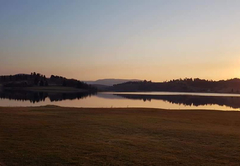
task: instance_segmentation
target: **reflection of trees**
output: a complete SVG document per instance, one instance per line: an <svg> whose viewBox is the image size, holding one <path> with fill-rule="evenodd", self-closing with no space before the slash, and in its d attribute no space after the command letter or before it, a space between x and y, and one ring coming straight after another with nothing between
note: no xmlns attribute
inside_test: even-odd
<svg viewBox="0 0 240 166"><path fill-rule="evenodd" d="M133 99L147 101L151 101L152 99L166 101L170 103L177 104L182 104L188 106L192 106L190 105L196 106L205 105L209 105L216 104L220 106L228 106L232 108L240 108L240 97L235 97L217 96L203 96L185 95L140 95L122 94L116 94L119 96L129 99Z"/></svg>
<svg viewBox="0 0 240 166"><path fill-rule="evenodd" d="M3 99L7 99L21 101L30 101L31 103L35 103L43 101L48 97L49 98L51 102L56 101L60 101L69 99L71 100L76 99L80 99L85 98L90 95L92 95L92 92L91 94L86 92L82 93L53 93L39 92L21 91L3 91L1 92L0 93L0 98Z"/></svg>
<svg viewBox="0 0 240 166"><path fill-rule="evenodd" d="M49 94L49 96L48 96L51 102L56 101L68 100L81 99L85 98L94 94L90 93L84 92L86 93L59 93Z"/></svg>
<svg viewBox="0 0 240 166"><path fill-rule="evenodd" d="M5 99L15 100L22 101L30 101L32 103L43 101L45 101L45 100L48 95L47 93L41 92L35 92L19 91L2 91L4 92L0 92L0 98Z"/></svg>

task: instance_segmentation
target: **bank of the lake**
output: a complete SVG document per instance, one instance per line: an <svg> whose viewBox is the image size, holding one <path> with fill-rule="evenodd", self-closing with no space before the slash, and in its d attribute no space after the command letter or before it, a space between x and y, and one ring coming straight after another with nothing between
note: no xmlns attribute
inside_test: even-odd
<svg viewBox="0 0 240 166"><path fill-rule="evenodd" d="M50 106L46 107L0 107L0 163L7 165L181 165L238 165L240 162L240 112L233 112L198 110L168 110L137 108L106 109L100 108L67 108L61 107Z"/></svg>
<svg viewBox="0 0 240 166"><path fill-rule="evenodd" d="M7 87L1 89L3 90L1 91L5 90L9 90L14 92L15 91L25 91L38 92L55 93L75 93L84 92L88 92L88 90L84 89L80 89L72 87L55 86L48 86L42 87L38 86L34 86L32 87L22 87L6 88Z"/></svg>

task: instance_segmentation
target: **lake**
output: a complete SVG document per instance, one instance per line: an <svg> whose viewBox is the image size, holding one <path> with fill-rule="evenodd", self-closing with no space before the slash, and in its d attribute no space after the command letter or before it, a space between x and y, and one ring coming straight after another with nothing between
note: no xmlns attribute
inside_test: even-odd
<svg viewBox="0 0 240 166"><path fill-rule="evenodd" d="M240 94L230 94L208 93L190 93L168 92L105 92L93 94L85 93L47 93L43 92L9 91L2 91L0 94L0 106L35 106L54 105L68 107L99 107L103 108L120 107L133 107L152 108L175 109L201 109L224 110L235 110L240 111Z"/></svg>

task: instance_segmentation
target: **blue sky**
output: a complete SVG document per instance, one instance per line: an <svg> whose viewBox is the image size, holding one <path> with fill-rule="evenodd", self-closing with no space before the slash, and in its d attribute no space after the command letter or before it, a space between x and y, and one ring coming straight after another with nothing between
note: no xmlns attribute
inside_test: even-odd
<svg viewBox="0 0 240 166"><path fill-rule="evenodd" d="M29 73L33 71L40 72L47 75L54 74L84 80L93 80L101 78L129 78L146 79L156 81L162 81L176 78L197 77L211 79L225 79L240 76L240 69L239 65L240 59L240 21L240 1L236 0L116 0L90 0L86 1L78 0L0 0L0 74Z"/></svg>

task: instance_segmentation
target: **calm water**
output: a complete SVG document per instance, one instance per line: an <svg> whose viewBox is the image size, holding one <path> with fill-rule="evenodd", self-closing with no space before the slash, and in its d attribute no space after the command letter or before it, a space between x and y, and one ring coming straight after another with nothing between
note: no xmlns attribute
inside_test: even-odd
<svg viewBox="0 0 240 166"><path fill-rule="evenodd" d="M202 93L187 93L165 92L151 92L147 93L143 92L110 92L94 94L82 93L54 93L30 92L23 91L19 92L5 91L0 93L0 106L32 106L55 105L69 107L102 107L106 108L113 107L137 107L152 108L175 109L203 109L226 110L235 110L240 111L240 95L234 94L224 94Z"/></svg>

